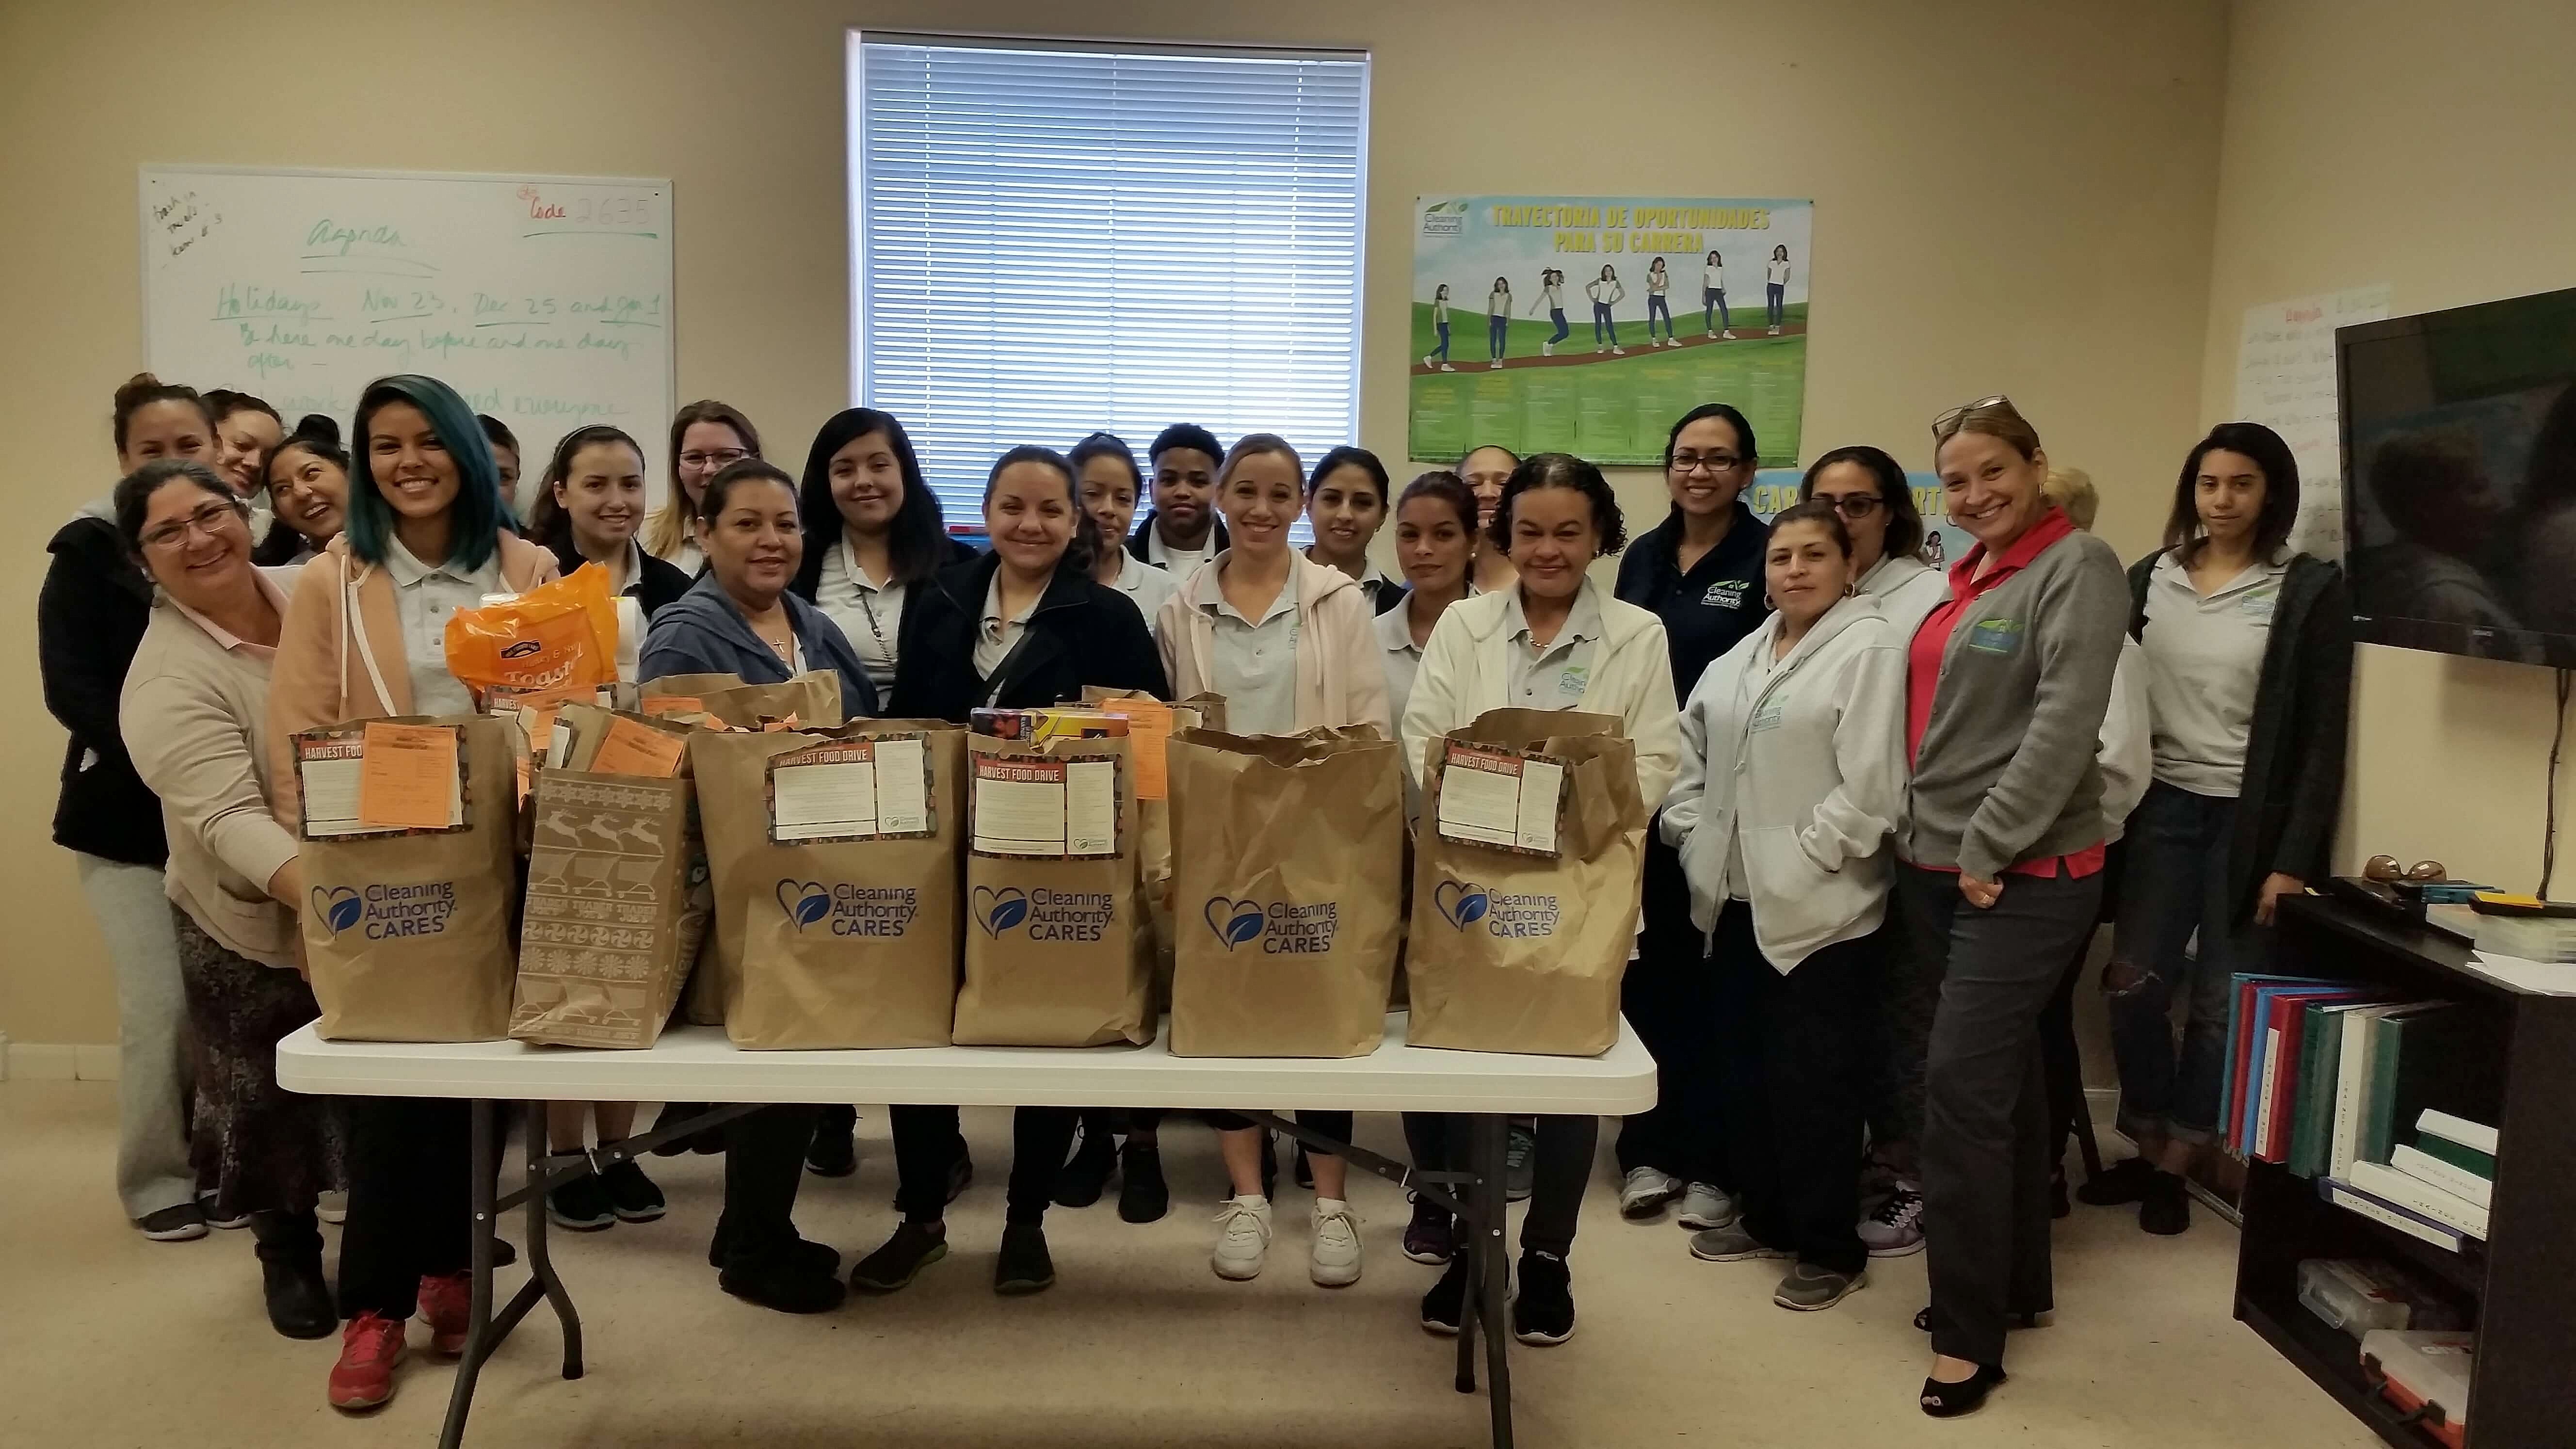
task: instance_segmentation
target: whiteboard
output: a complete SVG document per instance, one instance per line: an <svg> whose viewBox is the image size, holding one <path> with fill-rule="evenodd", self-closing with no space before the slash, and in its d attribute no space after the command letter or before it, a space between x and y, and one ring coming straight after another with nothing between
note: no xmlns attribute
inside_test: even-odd
<svg viewBox="0 0 2576 1449"><path fill-rule="evenodd" d="M302 413L330 414L348 434L356 402L369 381L389 373L420 372L453 384L475 410L504 420L521 441L524 499L563 433L594 422L624 427L644 445L649 492L659 500L667 464L655 442L675 410L672 338L672 191L666 180L143 166L139 177L146 359L162 380L253 393L276 407L290 429Z"/></svg>

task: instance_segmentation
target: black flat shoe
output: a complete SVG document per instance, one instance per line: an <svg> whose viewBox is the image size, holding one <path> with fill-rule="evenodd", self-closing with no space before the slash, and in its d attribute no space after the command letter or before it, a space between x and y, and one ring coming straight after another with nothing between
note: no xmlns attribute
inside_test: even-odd
<svg viewBox="0 0 2576 1449"><path fill-rule="evenodd" d="M1130 1141L1121 1148L1120 1162L1121 1188L1118 1211L1122 1221L1139 1224L1157 1221L1165 1215L1169 1206L1169 1190L1161 1168L1157 1146Z"/></svg>
<svg viewBox="0 0 2576 1449"><path fill-rule="evenodd" d="M2007 1314L2006 1323L2009 1330L2029 1330L2053 1326L2053 1310L2038 1312L2015 1312ZM1918 1332L1932 1333L1931 1310L1928 1306L1914 1315L1913 1324Z"/></svg>
<svg viewBox="0 0 2576 1449"><path fill-rule="evenodd" d="M1118 1151L1105 1132L1096 1133L1086 1128L1079 1148L1058 1172L1052 1195L1055 1205L1070 1208L1089 1207L1098 1201L1118 1164Z"/></svg>
<svg viewBox="0 0 2576 1449"><path fill-rule="evenodd" d="M2089 1205L2114 1206L2140 1202L2144 1197L2157 1170L2143 1158L2133 1157L2116 1163L2073 1189L2075 1199Z"/></svg>
<svg viewBox="0 0 2576 1449"><path fill-rule="evenodd" d="M1997 1367L1980 1365L1969 1379L1955 1383L1945 1383L1926 1377L1920 1399L1920 1404L1927 1417L1952 1418L1967 1415L1981 1408L1992 1389L2008 1380L2006 1372Z"/></svg>

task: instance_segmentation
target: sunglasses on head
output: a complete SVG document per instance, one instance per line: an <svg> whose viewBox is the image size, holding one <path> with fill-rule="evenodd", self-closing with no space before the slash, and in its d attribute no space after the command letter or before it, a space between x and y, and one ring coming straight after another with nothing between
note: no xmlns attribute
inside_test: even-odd
<svg viewBox="0 0 2576 1449"><path fill-rule="evenodd" d="M2007 395L1995 394L1944 411L1932 421L1931 430L1936 442L1944 441L1956 433L1965 420L1974 412L1993 407L2012 409L2013 405Z"/></svg>

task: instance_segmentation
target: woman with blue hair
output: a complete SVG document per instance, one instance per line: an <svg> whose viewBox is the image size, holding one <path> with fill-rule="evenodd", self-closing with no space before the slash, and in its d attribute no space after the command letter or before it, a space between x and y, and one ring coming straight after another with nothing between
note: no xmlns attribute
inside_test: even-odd
<svg viewBox="0 0 2576 1449"><path fill-rule="evenodd" d="M448 616L489 594L521 592L558 576L552 552L509 531L497 463L474 413L451 387L422 375L395 375L369 384L357 407L346 528L299 575L271 667L267 744L273 811L289 833L301 837L302 809L293 752L297 732L366 718L472 713L472 693L446 666L443 638ZM416 1307L429 1322L432 1354L461 1354L468 1335L471 1170L470 1120L463 1101L353 1098L348 1162L350 1188L337 1283L344 1345L329 1380L329 1401L341 1410L366 1410L389 1400L404 1351L404 1326Z"/></svg>

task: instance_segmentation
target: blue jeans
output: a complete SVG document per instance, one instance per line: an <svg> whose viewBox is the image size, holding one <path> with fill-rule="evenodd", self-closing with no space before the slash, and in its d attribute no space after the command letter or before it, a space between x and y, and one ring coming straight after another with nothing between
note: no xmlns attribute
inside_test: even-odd
<svg viewBox="0 0 2576 1449"><path fill-rule="evenodd" d="M1656 318L1661 316L1663 336L1670 338L1673 334L1672 320L1666 296L1660 293L1648 293L1648 320L1650 340L1655 336Z"/></svg>
<svg viewBox="0 0 2576 1449"><path fill-rule="evenodd" d="M1448 360L1451 338L1451 324L1446 321L1436 322L1437 346L1432 355L1444 362Z"/></svg>
<svg viewBox="0 0 2576 1449"><path fill-rule="evenodd" d="M1785 324L1785 284L1766 283L1766 312L1769 326L1780 326Z"/></svg>
<svg viewBox="0 0 2576 1449"><path fill-rule="evenodd" d="M2271 933L2237 914L2226 866L2238 800L2198 795L2159 782L2152 785L2129 822L2127 870L2104 985L2121 1090L2118 1126L2132 1138L2160 1134L2196 1144L2214 1140L2223 1097L2232 975L2266 969ZM2171 1014L2177 996L2186 1006L2178 1049ZM2197 932L2196 960L2184 951Z"/></svg>
<svg viewBox="0 0 2576 1449"><path fill-rule="evenodd" d="M1593 303L1593 319L1597 345L1606 340L1611 345L1617 345L1616 327L1609 304Z"/></svg>
<svg viewBox="0 0 2576 1449"><path fill-rule="evenodd" d="M1703 287L1704 320L1708 331L1731 330L1731 315L1728 310L1725 293L1722 289Z"/></svg>
<svg viewBox="0 0 2576 1449"><path fill-rule="evenodd" d="M1547 339L1550 345L1564 341L1570 334L1570 325L1563 310L1559 308L1551 308L1549 314L1555 329L1553 335Z"/></svg>
<svg viewBox="0 0 2576 1449"><path fill-rule="evenodd" d="M1489 314L1489 357L1493 360L1499 360L1504 356L1508 321L1506 316Z"/></svg>

